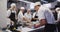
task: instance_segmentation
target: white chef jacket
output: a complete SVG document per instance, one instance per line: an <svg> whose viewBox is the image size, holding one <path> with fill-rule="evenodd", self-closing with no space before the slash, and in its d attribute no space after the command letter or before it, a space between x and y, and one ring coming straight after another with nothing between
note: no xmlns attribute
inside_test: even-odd
<svg viewBox="0 0 60 32"><path fill-rule="evenodd" d="M58 19L60 19L60 10L58 13Z"/></svg>
<svg viewBox="0 0 60 32"><path fill-rule="evenodd" d="M54 24L55 22L55 20L53 14L49 9L42 6L41 6L38 12L38 16L39 20L44 19L46 19L48 24Z"/></svg>
<svg viewBox="0 0 60 32"><path fill-rule="evenodd" d="M31 13L27 14L26 12L24 15L24 16L29 19L32 19L32 17Z"/></svg>
<svg viewBox="0 0 60 32"><path fill-rule="evenodd" d="M23 21L23 18L24 16L21 10L18 15L18 21Z"/></svg>

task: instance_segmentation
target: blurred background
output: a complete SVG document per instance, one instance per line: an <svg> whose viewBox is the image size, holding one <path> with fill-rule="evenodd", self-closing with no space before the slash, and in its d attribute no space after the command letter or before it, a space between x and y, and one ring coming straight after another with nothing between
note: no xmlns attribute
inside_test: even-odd
<svg viewBox="0 0 60 32"><path fill-rule="evenodd" d="M5 0L5 1L3 1L3 3L2 3L2 0L0 2L1 5L0 5L1 7L0 7L0 20L1 21L0 24L2 28L4 27L5 24L7 26L8 23L10 23L10 22L8 22L9 20L7 20L6 15L7 14L6 11L10 8L10 6L12 3L15 3L17 7L17 10L19 10L20 9L20 7L24 7L27 10L29 8L30 9L33 10L32 12L34 12L34 3L38 1L41 2L42 5L47 7L53 10L56 9L57 7L60 7L60 0ZM6 6L8 7L6 8ZM2 12L3 10L4 12ZM5 22L6 20L7 22ZM4 2L7 1L7 2ZM1 4L4 4L4 5ZM8 3L6 4L6 3ZM3 7L5 7L3 8ZM6 9L8 9L6 10ZM5 3L5 4L4 4ZM5 5L5 6L4 6Z"/></svg>
<svg viewBox="0 0 60 32"><path fill-rule="evenodd" d="M8 0L7 3L7 5L8 3L7 8L9 8L11 3L16 3L17 4L17 8L21 7L22 6L26 8L27 10L27 8L31 8L32 9L33 8L35 2L39 1L43 4L42 5L46 4L47 6L51 5L52 6L48 8L51 8L60 7L60 0ZM32 7L30 7L31 5ZM50 3L51 3L51 4L50 5Z"/></svg>

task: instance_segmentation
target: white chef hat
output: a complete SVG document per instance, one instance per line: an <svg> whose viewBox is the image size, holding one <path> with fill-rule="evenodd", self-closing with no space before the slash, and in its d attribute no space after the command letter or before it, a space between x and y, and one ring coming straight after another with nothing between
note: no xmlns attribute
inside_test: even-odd
<svg viewBox="0 0 60 32"><path fill-rule="evenodd" d="M60 8L59 7L55 9L57 12Z"/></svg>
<svg viewBox="0 0 60 32"><path fill-rule="evenodd" d="M12 6L16 6L15 2L14 4L13 2L11 5L12 8Z"/></svg>
<svg viewBox="0 0 60 32"><path fill-rule="evenodd" d="M19 8L22 9L26 9L23 7Z"/></svg>
<svg viewBox="0 0 60 32"><path fill-rule="evenodd" d="M41 5L41 3L39 2L35 2L34 6Z"/></svg>

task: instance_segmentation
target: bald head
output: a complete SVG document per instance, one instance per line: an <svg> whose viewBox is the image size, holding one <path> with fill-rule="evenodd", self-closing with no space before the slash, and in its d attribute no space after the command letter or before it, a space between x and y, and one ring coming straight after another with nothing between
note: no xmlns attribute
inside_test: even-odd
<svg viewBox="0 0 60 32"><path fill-rule="evenodd" d="M25 8L24 7L20 7L20 11L24 12Z"/></svg>

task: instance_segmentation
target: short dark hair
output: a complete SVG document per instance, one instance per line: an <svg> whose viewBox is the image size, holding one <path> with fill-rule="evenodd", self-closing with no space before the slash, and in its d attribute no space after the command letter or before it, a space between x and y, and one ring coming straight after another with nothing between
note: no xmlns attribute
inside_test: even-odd
<svg viewBox="0 0 60 32"><path fill-rule="evenodd" d="M39 6L41 5L36 5Z"/></svg>

